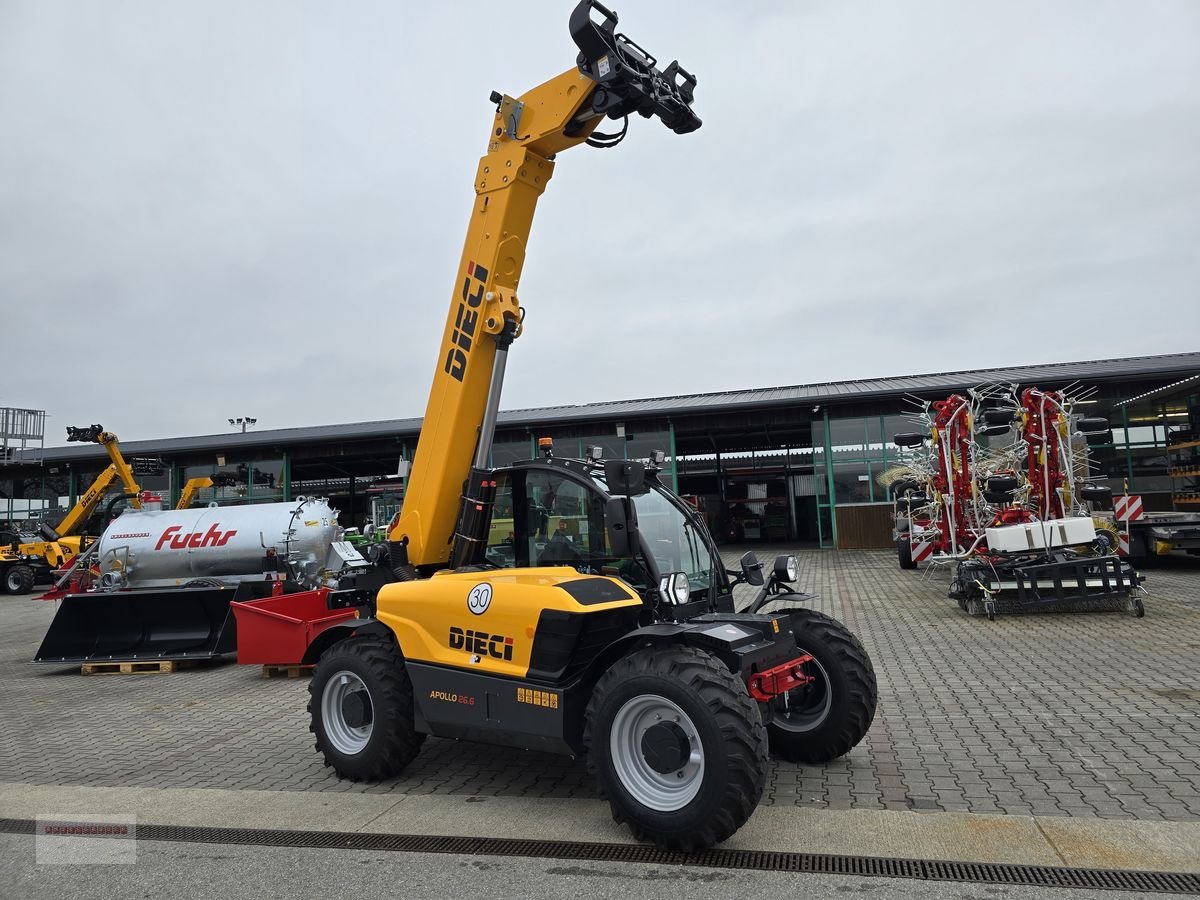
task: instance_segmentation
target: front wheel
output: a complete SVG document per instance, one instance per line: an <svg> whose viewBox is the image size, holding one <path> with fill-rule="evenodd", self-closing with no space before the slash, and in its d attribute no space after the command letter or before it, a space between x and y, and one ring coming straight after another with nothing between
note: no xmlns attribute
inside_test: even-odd
<svg viewBox="0 0 1200 900"><path fill-rule="evenodd" d="M840 622L813 610L798 609L790 611L797 647L814 658L805 668L805 673L815 678L811 683L771 700L771 717L768 730L771 752L791 762L824 763L843 755L859 743L869 730L876 710L878 693L875 673L868 653L855 636Z"/></svg>
<svg viewBox="0 0 1200 900"><path fill-rule="evenodd" d="M413 689L401 654L393 641L370 637L352 637L334 645L322 655L314 670L309 687L310 730L316 735L316 749L323 754L325 765L334 769L339 776L353 780L380 780L397 774L417 756L426 735L415 730Z"/></svg>
<svg viewBox="0 0 1200 900"><path fill-rule="evenodd" d="M752 814L764 790L768 766L767 739L758 706L750 698L745 684L712 656L694 647L670 646L640 650L617 661L598 681L586 712L584 740L590 773L597 779L600 795L608 799L615 821L628 823L638 839L648 839L665 849L695 851L706 849L734 834Z"/></svg>
<svg viewBox="0 0 1200 900"><path fill-rule="evenodd" d="M918 568L917 562L913 560L911 543L906 536L897 540L896 544L898 553L899 568L903 570L913 570Z"/></svg>
<svg viewBox="0 0 1200 900"><path fill-rule="evenodd" d="M28 565L15 565L8 568L3 575L3 587L6 592L13 594L24 594L32 591L35 582L33 571Z"/></svg>

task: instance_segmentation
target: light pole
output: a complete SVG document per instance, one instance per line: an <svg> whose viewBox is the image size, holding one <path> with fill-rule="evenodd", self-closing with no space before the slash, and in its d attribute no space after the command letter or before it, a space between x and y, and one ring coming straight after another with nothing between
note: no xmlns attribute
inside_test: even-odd
<svg viewBox="0 0 1200 900"><path fill-rule="evenodd" d="M253 417L238 417L236 418L229 418L228 421L230 426L235 427L240 426L242 434L246 432L248 426L256 425L257 419Z"/></svg>

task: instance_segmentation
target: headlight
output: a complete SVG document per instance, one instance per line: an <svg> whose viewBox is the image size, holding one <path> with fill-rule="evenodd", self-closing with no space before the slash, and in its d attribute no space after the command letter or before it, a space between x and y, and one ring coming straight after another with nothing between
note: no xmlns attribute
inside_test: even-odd
<svg viewBox="0 0 1200 900"><path fill-rule="evenodd" d="M663 601L669 604L676 605L686 604L689 600L690 594L690 586L686 575L680 571L663 576L660 582L660 593Z"/></svg>
<svg viewBox="0 0 1200 900"><path fill-rule="evenodd" d="M798 562L794 555L776 557L774 565L774 575L777 580L789 583L794 582L798 576Z"/></svg>

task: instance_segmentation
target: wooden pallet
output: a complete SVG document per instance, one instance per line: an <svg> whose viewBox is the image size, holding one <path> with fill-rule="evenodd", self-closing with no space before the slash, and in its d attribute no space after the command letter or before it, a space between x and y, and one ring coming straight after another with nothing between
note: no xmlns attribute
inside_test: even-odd
<svg viewBox="0 0 1200 900"><path fill-rule="evenodd" d="M181 669L191 667L195 661L187 660L148 660L146 661L119 661L82 663L81 668L81 674L85 675L142 674L159 674L172 673Z"/></svg>
<svg viewBox="0 0 1200 900"><path fill-rule="evenodd" d="M268 678L279 677L296 678L302 675L311 675L314 666L310 665L272 665L264 664L262 667L262 678Z"/></svg>

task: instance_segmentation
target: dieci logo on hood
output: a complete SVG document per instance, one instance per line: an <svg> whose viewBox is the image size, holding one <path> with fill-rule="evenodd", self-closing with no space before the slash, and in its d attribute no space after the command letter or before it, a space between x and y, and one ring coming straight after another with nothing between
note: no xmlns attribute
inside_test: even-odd
<svg viewBox="0 0 1200 900"><path fill-rule="evenodd" d="M215 547L222 547L237 533L236 529L225 532L221 532L219 524L214 523L206 533L196 532L181 534L181 526L175 525L168 527L158 540L154 550L161 550L169 541L172 549Z"/></svg>
<svg viewBox="0 0 1200 900"><path fill-rule="evenodd" d="M460 649L470 653L482 656L486 655L497 659L512 660L513 648L513 638L500 635L493 635L488 633L455 627L450 627L448 645L452 649Z"/></svg>

